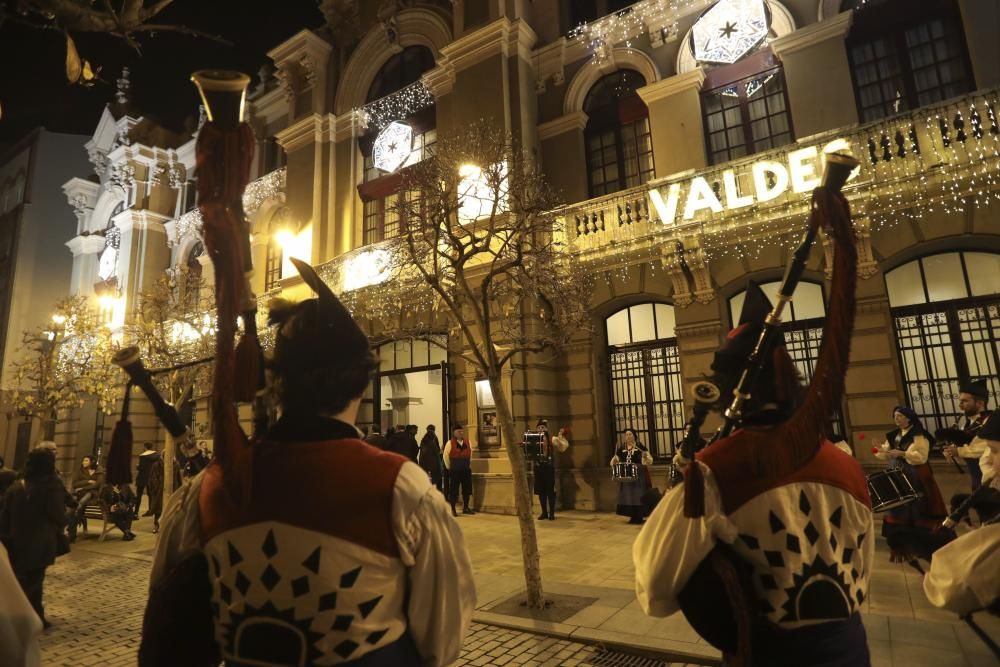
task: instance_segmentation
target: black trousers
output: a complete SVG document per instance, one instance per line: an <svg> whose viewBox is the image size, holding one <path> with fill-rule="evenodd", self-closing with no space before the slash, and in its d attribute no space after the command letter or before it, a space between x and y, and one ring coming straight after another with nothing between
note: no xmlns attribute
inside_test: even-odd
<svg viewBox="0 0 1000 667"><path fill-rule="evenodd" d="M22 589L29 601L32 607L44 622L45 619L44 609L42 600L43 594L43 587L46 568L44 567L22 572L16 573L16 577Z"/></svg>
<svg viewBox="0 0 1000 667"><path fill-rule="evenodd" d="M133 513L138 516L143 495L148 490L148 486L146 482L138 483L137 481L136 486L136 495ZM150 503L152 503L152 499L150 496Z"/></svg>
<svg viewBox="0 0 1000 667"><path fill-rule="evenodd" d="M472 493L472 479L471 468L462 470L450 470L450 501L453 507L457 503L459 487L461 488L463 503L467 506Z"/></svg>
<svg viewBox="0 0 1000 667"><path fill-rule="evenodd" d="M132 520L132 512L113 513L109 512L109 517L115 526L121 530L125 535L132 531L130 531Z"/></svg>
<svg viewBox="0 0 1000 667"><path fill-rule="evenodd" d="M534 472L535 476L534 490L539 499L542 513L546 515L554 515L556 499L555 484L555 467L553 463L549 462L540 462L535 464Z"/></svg>

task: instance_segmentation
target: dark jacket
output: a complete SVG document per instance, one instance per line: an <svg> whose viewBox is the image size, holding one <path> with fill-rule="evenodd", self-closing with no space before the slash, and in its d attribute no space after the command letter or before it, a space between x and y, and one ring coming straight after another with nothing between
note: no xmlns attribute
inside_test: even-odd
<svg viewBox="0 0 1000 667"><path fill-rule="evenodd" d="M150 471L154 463L161 460L160 453L153 450L144 451L139 457L135 482L138 487L145 487L149 481Z"/></svg>
<svg viewBox="0 0 1000 667"><path fill-rule="evenodd" d="M8 549L15 572L26 572L47 567L54 562L57 554L57 536L62 530L66 520L65 508L66 490L61 480L55 475L31 483L15 482L6 492L0 516L0 538Z"/></svg>
<svg viewBox="0 0 1000 667"><path fill-rule="evenodd" d="M128 484L124 484L120 485L117 491L113 485L109 484L103 488L101 495L101 502L103 506L107 508L110 513L117 513L130 512L135 500L135 495Z"/></svg>
<svg viewBox="0 0 1000 667"><path fill-rule="evenodd" d="M428 431L421 440L418 458L418 462L421 467L426 470L438 470L441 465L441 449L439 440L436 434Z"/></svg>
<svg viewBox="0 0 1000 667"><path fill-rule="evenodd" d="M418 447L416 439L410 434L404 431L397 431L389 436L387 450L404 456L410 460L416 463L418 451Z"/></svg>
<svg viewBox="0 0 1000 667"><path fill-rule="evenodd" d="M0 500L6 491L13 483L17 479L17 475L16 471L7 469L0 469Z"/></svg>
<svg viewBox="0 0 1000 667"><path fill-rule="evenodd" d="M364 441L368 444L383 450L387 450L388 446L388 441L385 436L380 433L373 433L364 438Z"/></svg>
<svg viewBox="0 0 1000 667"><path fill-rule="evenodd" d="M92 471L81 468L78 472L72 484L74 493L81 495L85 492L97 492L103 484L104 472L99 468Z"/></svg>

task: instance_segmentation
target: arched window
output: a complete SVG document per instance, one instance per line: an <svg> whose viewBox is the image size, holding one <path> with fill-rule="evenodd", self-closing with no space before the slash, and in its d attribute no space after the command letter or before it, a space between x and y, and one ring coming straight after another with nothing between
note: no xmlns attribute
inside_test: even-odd
<svg viewBox="0 0 1000 667"><path fill-rule="evenodd" d="M598 80L587 94L583 108L588 117L585 133L589 194L593 198L640 185L653 177L654 167L647 108L636 91L647 84L644 77L634 70L618 70Z"/></svg>
<svg viewBox="0 0 1000 667"><path fill-rule="evenodd" d="M952 252L927 256L902 265L886 273L885 277L907 402L924 419L924 423L930 430L953 425L960 413L957 403L959 384L970 378L986 378L993 401L1000 395L1000 254L977 252Z"/></svg>
<svg viewBox="0 0 1000 667"><path fill-rule="evenodd" d="M428 104L403 117L389 119L408 124L412 130L411 150L404 162L393 172L384 171L376 166L373 154L374 145L379 133L389 121L384 119L381 127L377 124L363 137L359 139L359 147L364 157L363 183L358 189L363 202L363 243L367 245L397 236L403 229L397 208L401 177L399 170L422 160L431 154L436 140L436 110L434 104ZM376 76L369 90L367 101L372 104L413 86L418 86L421 75L435 66L433 53L425 46L411 46L390 58Z"/></svg>
<svg viewBox="0 0 1000 667"><path fill-rule="evenodd" d="M793 300L786 308L783 314L783 330L786 349L807 385L813 377L822 341L825 313L825 301L822 286L816 283L800 282L796 288ZM732 327L738 322L745 298L745 290L736 294L728 300ZM831 418L830 427L833 435L842 437L846 431L842 416L839 411ZM774 281L761 284L761 289L774 304L781 282Z"/></svg>
<svg viewBox="0 0 1000 667"><path fill-rule="evenodd" d="M855 9L855 13L847 47L859 116L862 122L872 121L967 93L975 87L967 51L959 8L957 0L923 0L919 3L908 0L845 0L841 10Z"/></svg>
<svg viewBox="0 0 1000 667"><path fill-rule="evenodd" d="M269 291L278 287L282 276L283 252L277 239L272 236L268 242L266 251L265 272L265 291Z"/></svg>
<svg viewBox="0 0 1000 667"><path fill-rule="evenodd" d="M440 438L447 439L449 415L447 364L448 358L446 333L427 337L432 340L404 339L389 341L378 347L379 368L362 402L358 420L362 426L378 422L385 433L390 426L401 424L417 424L422 432L427 424L434 424Z"/></svg>
<svg viewBox="0 0 1000 667"><path fill-rule="evenodd" d="M636 428L640 439L654 457L661 459L670 457L684 436L685 413L683 399L683 385L675 329L674 306L661 303L643 303L623 308L605 319L612 418L615 442L620 441L626 428Z"/></svg>

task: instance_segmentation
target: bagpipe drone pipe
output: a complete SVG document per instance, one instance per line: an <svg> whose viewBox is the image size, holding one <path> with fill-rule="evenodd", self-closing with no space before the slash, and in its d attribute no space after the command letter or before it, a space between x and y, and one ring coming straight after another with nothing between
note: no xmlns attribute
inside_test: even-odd
<svg viewBox="0 0 1000 667"><path fill-rule="evenodd" d="M739 447L751 447L755 470L746 471L751 475L779 479L808 463L819 449L828 417L839 405L843 394L855 308L857 253L849 208L840 190L859 163L850 155L835 153L827 155L821 185L813 191L808 226L788 265L775 302L760 335L739 376L716 439L733 438ZM831 298L815 372L801 404L788 420L769 431L740 430L734 433L743 416L743 408L782 334L781 317L801 278L820 227L831 236L835 248ZM678 597L681 608L692 627L708 642L725 653L732 664L752 665L751 636L761 628L749 565L723 545L719 546L701 563ZM689 430L681 452L691 460L685 471L684 515L693 518L704 516L704 479L693 453L699 439L698 424ZM695 423L699 414L696 406Z"/></svg>

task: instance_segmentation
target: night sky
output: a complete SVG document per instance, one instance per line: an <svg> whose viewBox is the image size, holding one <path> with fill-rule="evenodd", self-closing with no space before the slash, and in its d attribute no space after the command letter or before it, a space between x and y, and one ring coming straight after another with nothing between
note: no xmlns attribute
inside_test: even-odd
<svg viewBox="0 0 1000 667"><path fill-rule="evenodd" d="M125 64L131 69L131 99L143 116L155 117L172 129L181 129L187 116L197 116L198 96L188 77L193 70L209 68L237 68L253 76L256 84L256 73L266 59L266 52L303 28L319 28L324 22L315 0L176 0L153 20L157 23L178 24L224 37L234 43L231 47L205 39L174 33L140 34L141 54L119 39L111 36L82 33L73 34L81 57L103 68L99 76L106 81L91 88L67 84L65 73L65 40L62 33L21 27L7 22L0 30L0 102L4 110L0 123L0 151L39 125L53 131L92 135L105 104L113 98L116 79Z"/></svg>

